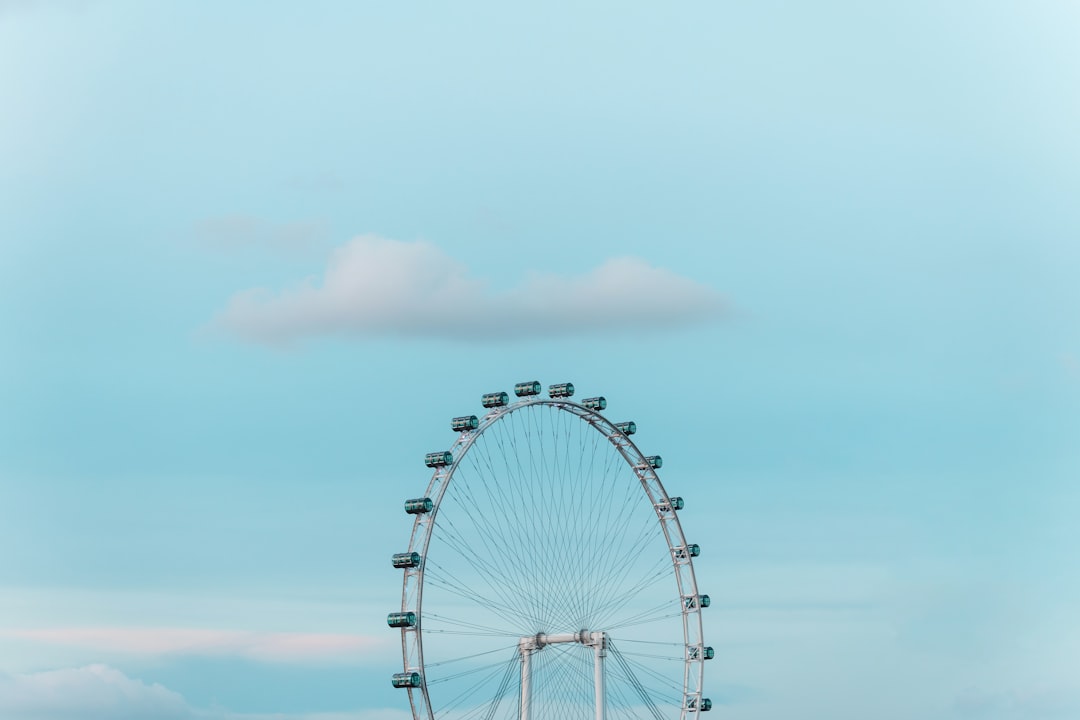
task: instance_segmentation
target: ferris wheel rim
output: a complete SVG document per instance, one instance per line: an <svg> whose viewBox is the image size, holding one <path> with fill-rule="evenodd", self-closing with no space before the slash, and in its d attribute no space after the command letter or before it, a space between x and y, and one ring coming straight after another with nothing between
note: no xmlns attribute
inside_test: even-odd
<svg viewBox="0 0 1080 720"><path fill-rule="evenodd" d="M676 552L688 547L681 523L655 468L628 435L598 411L563 397L553 398L526 396L512 403L492 408L480 419L477 428L462 431L448 450L453 459L448 465L435 467L423 497L431 499L432 509L415 517L407 552L420 554L420 565L412 571L406 570L402 583L401 613L410 613L409 600L410 578L415 586L414 612L417 620L413 627L402 629L402 656L404 673L418 672L420 685L407 688L414 720L435 720L430 701L423 647L423 604L425 568L428 550L439 509L459 465L482 435L496 423L525 408L545 406L574 415L605 436L634 473L655 510L671 555L673 570L680 594L684 652L682 700L680 714L682 720L701 703L705 654L692 657L691 647L702 647L704 643L700 604L690 605L687 600L700 598L692 561L688 552L681 559ZM412 652L416 662L410 662L409 635L413 638ZM663 503L668 503L667 510L662 510Z"/></svg>

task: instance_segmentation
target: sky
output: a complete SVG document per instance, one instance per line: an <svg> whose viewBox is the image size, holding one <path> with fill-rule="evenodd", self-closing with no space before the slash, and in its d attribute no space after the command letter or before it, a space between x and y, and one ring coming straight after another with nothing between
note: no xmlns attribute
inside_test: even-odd
<svg viewBox="0 0 1080 720"><path fill-rule="evenodd" d="M641 447L664 455L663 483L688 501L681 522L703 549L697 578L713 599L704 630L718 657L707 665L706 691L729 720L1008 720L1080 717L1080 202L1080 5L1062 1L651 3L147 3L104 0L0 0L0 717L16 720L402 720L408 703L387 681L401 659L384 616L400 602L400 575L387 561L409 541L401 502L427 485L421 454L448 446L447 418L480 411L478 395L535 378L609 398L609 416L637 421Z"/></svg>

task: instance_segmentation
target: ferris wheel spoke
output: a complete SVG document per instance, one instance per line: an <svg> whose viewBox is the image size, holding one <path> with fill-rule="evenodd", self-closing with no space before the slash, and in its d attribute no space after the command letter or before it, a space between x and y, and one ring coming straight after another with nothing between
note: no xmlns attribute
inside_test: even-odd
<svg viewBox="0 0 1080 720"><path fill-rule="evenodd" d="M493 650L489 650L460 657L453 658L439 662L427 663L426 668L442 667L447 665L466 661L480 657L498 653L504 653L508 650L512 650L517 648L518 644L515 642L514 644L497 648ZM469 674L475 671L470 670L466 673L462 673L462 675ZM442 680L447 680L452 679L452 677L447 677ZM495 664L501 664L502 662Z"/></svg>
<svg viewBox="0 0 1080 720"><path fill-rule="evenodd" d="M436 574L429 573L428 580L434 584L442 587L447 591L464 599L470 600L492 612L512 625L521 623L520 613L511 606L498 603L461 584L443 578Z"/></svg>
<svg viewBox="0 0 1080 720"><path fill-rule="evenodd" d="M507 539L514 549L517 560L512 569L522 593L522 601L531 608L534 624L538 624L543 615L543 608L532 593L526 591L529 585L535 581L535 577L530 577L529 568L530 547L532 543L532 530L522 518L528 518L529 499L525 497L524 488L532 485L532 479L526 475L523 461L514 435L506 437L501 426L493 435L507 472L505 483L499 483L493 473L493 482L505 499L505 513L493 513L497 515L504 515L507 528ZM490 455L491 447L485 448ZM518 419L511 416L512 423Z"/></svg>
<svg viewBox="0 0 1080 720"><path fill-rule="evenodd" d="M642 682L636 676L626 659L612 643L609 647L609 654L616 660L616 664L622 671L625 677L652 716L657 720L663 720L663 716L656 702L653 694L649 692Z"/></svg>
<svg viewBox="0 0 1080 720"><path fill-rule="evenodd" d="M648 679L648 686L635 675L635 680L654 697L666 697L674 699L682 693L682 686L674 683L670 677L659 672L654 668L634 659L619 655L619 657L630 673L631 666Z"/></svg>
<svg viewBox="0 0 1080 720"><path fill-rule="evenodd" d="M516 482L498 482L496 472L491 458L490 449L486 443L481 447L481 457L488 472L486 473L479 463L474 462L473 467L477 476L483 485L487 503L490 504L492 498L499 498L499 504L508 509L516 509L519 500L508 493L507 489L520 486L520 469ZM518 542L513 542L519 539L520 529L513 526L511 512L490 512L491 520L496 524L504 542L502 550L515 561L509 565L509 571L516 579L519 590L525 585L526 579L523 573L525 548ZM506 451L502 444L501 434L495 433L495 439L500 447L500 454L503 458L507 478L512 479L515 471L509 464ZM480 498L473 498L479 507L485 507Z"/></svg>
<svg viewBox="0 0 1080 720"><path fill-rule="evenodd" d="M616 629L635 625L682 614L681 609L677 612L673 612L671 608L679 606L676 598L671 598L653 607L630 616L609 623L605 626L611 629Z"/></svg>
<svg viewBox="0 0 1080 720"><path fill-rule="evenodd" d="M604 624L608 623L610 619L614 618L618 612L628 605L634 596L649 587L658 583L669 575L664 568L653 567L650 572L640 579L633 585L627 588L611 601L598 608L596 612L597 618Z"/></svg>
<svg viewBox="0 0 1080 720"><path fill-rule="evenodd" d="M435 715L445 718L485 686L491 685L491 681L505 671L506 660L505 661L492 665L481 668L488 671L481 679L461 692L448 703L444 706L434 711Z"/></svg>
<svg viewBox="0 0 1080 720"><path fill-rule="evenodd" d="M522 595L521 580L516 585L502 566L488 559L499 556L504 550L495 550L492 538L486 533L481 533L481 540L485 542L482 548L473 548L457 529L453 522L448 520L447 524L453 527L455 538L453 542L448 541L460 554L470 562L473 568L482 579L492 593L499 596L509 606L517 605L516 600ZM478 519L471 510L465 510L466 515L475 523Z"/></svg>
<svg viewBox="0 0 1080 720"><path fill-rule="evenodd" d="M516 654L511 661L507 663L504 675L489 706L484 714L484 720L493 720L500 706L510 687L518 665L518 658Z"/></svg>
<svg viewBox="0 0 1080 720"><path fill-rule="evenodd" d="M501 505L508 508L514 507L517 501L506 492L506 485L512 486L517 483L497 482L497 476L487 446L479 457L483 459L487 472L474 460L473 467L481 483L488 502L497 496ZM519 587L524 584L521 569L524 563L523 549L518 543L505 541L509 538L517 539L517 532L511 523L511 513L490 513L490 520L496 527L503 540L503 549L514 562L510 564L510 571L518 580ZM485 507L480 498L472 498L478 507Z"/></svg>
<svg viewBox="0 0 1080 720"><path fill-rule="evenodd" d="M507 607L516 607L520 598L527 594L520 585L516 586L511 578L505 573L505 563L497 563L492 560L501 556L489 547L475 549L463 533L458 530L454 522L448 518L444 518L447 544L457 551L472 567L479 578L483 580L489 591L500 598ZM535 622L535 614L519 611L518 615L523 618L532 618Z"/></svg>
<svg viewBox="0 0 1080 720"><path fill-rule="evenodd" d="M435 620L439 622L480 631L488 635L492 635L510 637L518 637L520 633L513 631L481 625L450 617L428 611L425 614L425 621L431 620Z"/></svg>

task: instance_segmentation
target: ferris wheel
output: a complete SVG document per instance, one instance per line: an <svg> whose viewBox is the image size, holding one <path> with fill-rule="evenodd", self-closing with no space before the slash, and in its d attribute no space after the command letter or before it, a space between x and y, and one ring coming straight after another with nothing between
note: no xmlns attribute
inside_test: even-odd
<svg viewBox="0 0 1080 720"><path fill-rule="evenodd" d="M685 720L713 706L702 694L704 663L715 655L702 639L702 612L710 597L699 593L692 563L701 548L686 541L678 516L684 499L667 495L658 475L662 457L644 455L630 437L638 430L634 422L611 422L602 414L608 403L602 396L575 401L572 383L552 384L543 398L539 381L517 383L514 403L504 391L481 396L487 414L456 417L449 423L457 438L448 450L428 453L424 460L433 472L424 496L405 500L405 511L414 517L408 549L392 556L393 566L404 571L401 609L388 615L388 625L401 631L403 666L391 683L407 691L414 720L619 720L626 719Z"/></svg>

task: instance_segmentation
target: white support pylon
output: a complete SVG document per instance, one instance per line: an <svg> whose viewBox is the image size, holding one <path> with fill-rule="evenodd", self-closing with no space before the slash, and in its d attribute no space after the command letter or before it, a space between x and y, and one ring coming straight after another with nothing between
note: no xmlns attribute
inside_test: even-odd
<svg viewBox="0 0 1080 720"><path fill-rule="evenodd" d="M605 720L606 702L606 694L604 670L604 660L607 654L607 636L605 632L592 632L582 630L576 633L550 634L540 633L534 636L523 637L519 639L519 651L521 666L521 687L519 720L531 720L532 702L531 680L532 668L531 656L546 645L561 643L579 643L594 650L594 686L595 720Z"/></svg>

